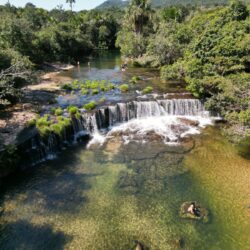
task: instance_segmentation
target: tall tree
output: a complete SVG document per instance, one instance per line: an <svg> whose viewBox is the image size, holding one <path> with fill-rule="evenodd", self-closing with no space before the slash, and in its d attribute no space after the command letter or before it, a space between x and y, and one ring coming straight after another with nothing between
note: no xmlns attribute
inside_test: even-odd
<svg viewBox="0 0 250 250"><path fill-rule="evenodd" d="M72 12L73 8L73 4L75 3L75 0L66 0L66 3L70 3L69 4Z"/></svg>
<svg viewBox="0 0 250 250"><path fill-rule="evenodd" d="M134 30L136 33L137 34L141 34L143 31L143 27L148 21L150 17L151 9L150 5L148 0L132 0L129 9L129 13L128 11L130 21L132 22L134 26Z"/></svg>

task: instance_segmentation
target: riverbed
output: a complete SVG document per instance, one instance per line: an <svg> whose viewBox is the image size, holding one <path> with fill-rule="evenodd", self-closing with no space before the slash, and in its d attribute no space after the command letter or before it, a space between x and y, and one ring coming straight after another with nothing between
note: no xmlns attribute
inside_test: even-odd
<svg viewBox="0 0 250 250"><path fill-rule="evenodd" d="M147 249L157 250L180 249L243 249L249 249L250 243L250 180L250 160L240 155L236 147L231 144L221 134L220 125L213 124L199 129L199 133L193 133L176 143L167 143L157 134L158 130L152 130L146 141L139 137L124 141L124 134L118 132L107 138L101 143L94 143L88 146L84 143L75 145L63 151L55 160L43 163L5 180L0 193L0 249L101 249L135 249L137 240ZM113 53L87 59L81 66L65 73L75 79L101 79L114 80L118 86L134 75L138 75L145 79L141 84L134 86L127 95L106 95L109 103L129 100L136 97L136 90L140 90L148 84L153 85L155 93L183 92L183 86L172 83L161 84L156 72L143 69L128 68L126 72L121 72L119 68L121 61L120 55ZM197 201L209 211L208 222L184 219L179 216L180 205L186 201ZM91 71L88 66L88 61L91 61ZM160 120L155 119L156 124L159 125Z"/></svg>

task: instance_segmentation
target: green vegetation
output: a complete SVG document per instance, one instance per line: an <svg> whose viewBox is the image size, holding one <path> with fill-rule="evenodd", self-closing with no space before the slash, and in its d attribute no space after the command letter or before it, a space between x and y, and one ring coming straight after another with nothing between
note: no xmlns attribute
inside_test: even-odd
<svg viewBox="0 0 250 250"><path fill-rule="evenodd" d="M133 76L130 80L129 82L133 84L135 84L140 80L142 79L138 76Z"/></svg>
<svg viewBox="0 0 250 250"><path fill-rule="evenodd" d="M144 88L142 92L144 94L148 94L152 92L153 91L153 87L149 86L145 88Z"/></svg>
<svg viewBox="0 0 250 250"><path fill-rule="evenodd" d="M114 49L115 45L116 35L120 26L120 21L123 12L119 10L114 11L110 10L100 11L96 10L76 12L63 10L61 6L49 11L39 8L28 2L24 8L17 8L9 4L4 5L0 5L0 108L5 108L6 106L19 101L21 97L20 87L24 84L28 83L33 80L31 73L38 67L42 66L44 62L67 62L76 63L81 58L96 49ZM71 86L65 84L64 88L71 90ZM68 0L71 7L74 1ZM86 90L81 91L85 94Z"/></svg>
<svg viewBox="0 0 250 250"><path fill-rule="evenodd" d="M83 106L84 108L85 109L89 111L95 109L96 105L97 105L95 101L92 101L88 103Z"/></svg>
<svg viewBox="0 0 250 250"><path fill-rule="evenodd" d="M120 89L121 92L128 92L129 88L128 84L124 84L120 85L119 89Z"/></svg>
<svg viewBox="0 0 250 250"><path fill-rule="evenodd" d="M60 116L64 113L63 112L62 108L58 108L56 109L55 109L54 113L56 116Z"/></svg>
<svg viewBox="0 0 250 250"><path fill-rule="evenodd" d="M82 95L87 95L91 93L92 95L96 95L100 93L101 92L106 92L115 89L115 85L112 83L108 81L103 80L97 81L99 80L86 80L83 82L77 81L79 80L75 80L71 83L65 84L61 88L67 91L80 91Z"/></svg>
<svg viewBox="0 0 250 250"><path fill-rule="evenodd" d="M43 117L39 117L36 119L31 120L28 125L31 126L36 126L37 129L42 137L46 137L52 132L60 136L61 136L64 130L71 124L71 120L68 118L64 117L60 115L56 116L44 115Z"/></svg>
<svg viewBox="0 0 250 250"><path fill-rule="evenodd" d="M68 111L71 116L71 117L75 117L75 118L79 119L81 115L80 116L80 111L78 107L74 106L68 106L67 111L68 109Z"/></svg>
<svg viewBox="0 0 250 250"><path fill-rule="evenodd" d="M121 48L121 52L126 56L132 58L135 64L139 66L157 67L161 68L161 78L164 80L179 80L187 82L187 89L192 92L194 96L204 100L208 109L223 116L232 126L236 126L239 133L250 135L250 125L249 118L250 110L249 106L250 100L249 94L250 84L250 45L250 23L249 8L244 3L237 1L232 1L229 6L204 9L196 8L185 6L176 6L168 7L157 10L151 9L147 0L131 1L121 29L118 35L117 44Z"/></svg>

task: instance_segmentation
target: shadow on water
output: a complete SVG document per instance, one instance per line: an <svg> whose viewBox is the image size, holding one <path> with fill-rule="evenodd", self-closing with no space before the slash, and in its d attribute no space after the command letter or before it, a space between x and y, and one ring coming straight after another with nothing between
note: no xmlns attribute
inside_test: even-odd
<svg viewBox="0 0 250 250"><path fill-rule="evenodd" d="M13 223L9 223L2 228L0 227L0 249L10 250L14 249L25 250L35 250L33 249L40 250L44 249L51 250L62 250L67 242L71 241L72 237L67 235L60 231L54 231L50 225L33 225L29 222L25 220L19 220ZM8 232L7 236L1 232L3 231Z"/></svg>
<svg viewBox="0 0 250 250"><path fill-rule="evenodd" d="M89 180L91 178L102 174L100 173L83 172L77 171L82 167L81 162L77 156L80 150L82 150L80 146L66 150L67 154L61 153L58 158L54 160L27 170L25 172L14 175L8 178L3 182L0 201L0 205L6 201L18 199L22 205L32 208L33 212L40 214L51 212L73 213L77 213L82 206L88 201L85 192L91 188ZM27 214L27 217L32 216Z"/></svg>

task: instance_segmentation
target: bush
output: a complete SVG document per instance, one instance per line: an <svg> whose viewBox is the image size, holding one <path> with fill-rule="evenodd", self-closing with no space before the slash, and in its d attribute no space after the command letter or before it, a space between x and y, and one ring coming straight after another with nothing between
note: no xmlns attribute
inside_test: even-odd
<svg viewBox="0 0 250 250"><path fill-rule="evenodd" d="M144 88L142 92L144 94L148 94L152 92L153 90L154 89L150 86L149 86L145 88Z"/></svg>
<svg viewBox="0 0 250 250"><path fill-rule="evenodd" d="M124 84L120 85L119 89L120 89L121 92L128 92L129 88L128 84Z"/></svg>
<svg viewBox="0 0 250 250"><path fill-rule="evenodd" d="M185 73L184 68L182 64L177 62L171 65L166 65L162 67L160 73L162 81L163 80L183 80L184 78Z"/></svg>
<svg viewBox="0 0 250 250"><path fill-rule="evenodd" d="M97 105L95 101L92 101L88 103L83 106L84 108L85 109L89 111L95 109L96 105Z"/></svg>

